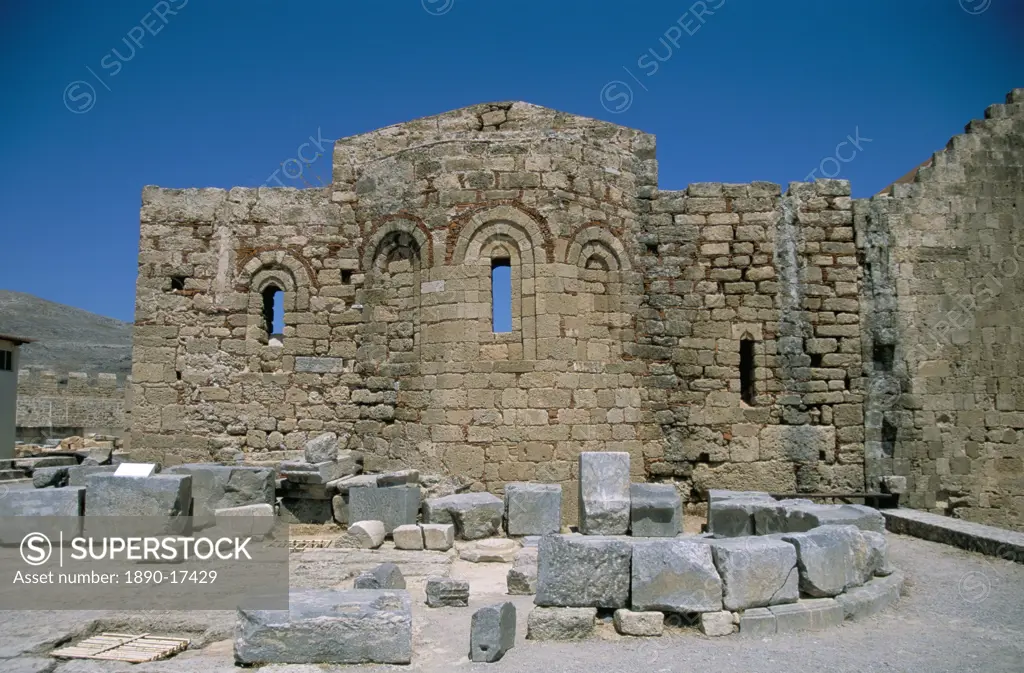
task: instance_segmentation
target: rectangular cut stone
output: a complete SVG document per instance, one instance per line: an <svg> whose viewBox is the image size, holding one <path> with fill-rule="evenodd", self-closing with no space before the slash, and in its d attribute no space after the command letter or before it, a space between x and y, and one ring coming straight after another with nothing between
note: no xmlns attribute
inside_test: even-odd
<svg viewBox="0 0 1024 673"><path fill-rule="evenodd" d="M284 497L280 500L279 515L283 522L288 523L321 524L331 522L334 516L331 500L300 499Z"/></svg>
<svg viewBox="0 0 1024 673"><path fill-rule="evenodd" d="M346 366L343 358L327 357L296 356L295 359L295 372L325 373L342 373L346 371Z"/></svg>
<svg viewBox="0 0 1024 673"><path fill-rule="evenodd" d="M774 614L767 608L754 608L743 611L740 615L740 635L746 637L764 637L776 634L776 619Z"/></svg>
<svg viewBox="0 0 1024 673"><path fill-rule="evenodd" d="M625 452L584 452L579 455L579 531L588 535L623 535L628 531L630 520L630 454Z"/></svg>
<svg viewBox="0 0 1024 673"><path fill-rule="evenodd" d="M508 535L542 535L559 532L561 528L561 510L562 486L557 484L541 484L518 482L505 484L504 498L505 502L505 528Z"/></svg>
<svg viewBox="0 0 1024 673"><path fill-rule="evenodd" d="M580 640L585 639L591 635L594 629L597 608L542 607L537 606L528 614L527 639L534 640Z"/></svg>
<svg viewBox="0 0 1024 673"><path fill-rule="evenodd" d="M351 461L327 461L319 463L309 463L302 461L283 461L280 465L279 471L282 477L289 481L301 484L323 484L353 474L355 470Z"/></svg>
<svg viewBox="0 0 1024 673"><path fill-rule="evenodd" d="M734 611L785 603L795 602L799 596L799 588L796 551L791 544L778 539L754 537L745 537L722 540L705 540L712 548L714 562L724 584L723 603L726 610Z"/></svg>
<svg viewBox="0 0 1024 673"><path fill-rule="evenodd" d="M840 626L844 619L842 607L832 598L803 599L798 602L784 605L775 605L768 608L776 618L776 633L785 633L808 630L820 630Z"/></svg>
<svg viewBox="0 0 1024 673"><path fill-rule="evenodd" d="M106 527L112 523L108 517L118 517L126 528L133 517L146 517L145 525L158 524L159 530L132 531L133 535L142 532L149 535L166 534L189 534L191 530L190 510L192 476L185 474L158 474L147 477L127 477L114 474L91 474L86 477L87 490L85 510L87 531L92 530L97 524ZM103 521L88 521L96 517L104 517Z"/></svg>
<svg viewBox="0 0 1024 673"><path fill-rule="evenodd" d="M262 504L275 505L275 477L273 469L260 467L226 466L211 464L187 464L168 468L162 474L187 474L192 476L193 526L201 528L213 524L215 510L247 505Z"/></svg>
<svg viewBox="0 0 1024 673"><path fill-rule="evenodd" d="M12 490L0 497L0 542L7 544L19 544L26 535L33 532L39 532L56 541L62 532L66 539L79 536L82 532L82 522L81 515L83 511L86 491L85 487L63 487L56 488Z"/></svg>
<svg viewBox="0 0 1024 673"><path fill-rule="evenodd" d="M276 523L276 519L273 506L265 503L246 505L218 509L214 511L216 526L227 531L247 531L255 535L266 535L272 531Z"/></svg>
<svg viewBox="0 0 1024 673"><path fill-rule="evenodd" d="M768 535L780 533L792 533L803 532L813 529L819 525L818 517L811 511L817 506L811 501L804 499L789 499L770 503L762 507L756 507L753 511L754 530L756 535Z"/></svg>
<svg viewBox="0 0 1024 673"><path fill-rule="evenodd" d="M1016 559L1018 563L1024 563L1024 532L1013 531L927 512L901 508L884 511L887 528L890 532L909 535L1004 559Z"/></svg>
<svg viewBox="0 0 1024 673"><path fill-rule="evenodd" d="M114 473L117 469L117 465L108 465L92 466L80 465L67 468L68 482L68 486L86 486L86 477L90 474Z"/></svg>
<svg viewBox="0 0 1024 673"><path fill-rule="evenodd" d="M648 611L652 610L681 613L694 613L722 611L722 581L714 564L712 550L707 543L677 538L661 540L636 540L633 544L631 575L631 599L632 609L638 611Z"/></svg>
<svg viewBox="0 0 1024 673"><path fill-rule="evenodd" d="M549 535L541 538L538 554L538 572L536 604L542 606L619 608L628 607L632 545L628 540L574 535Z"/></svg>
<svg viewBox="0 0 1024 673"><path fill-rule="evenodd" d="M286 664L358 664L362 663L409 664L412 656L412 623L411 598L406 590L302 590L290 592L289 610L276 611L239 609L235 640L235 662L244 665L281 663Z"/></svg>
<svg viewBox="0 0 1024 673"><path fill-rule="evenodd" d="M682 531L681 512L681 498L674 484L632 484L630 488L631 510L631 522L630 527L631 535L638 537L674 537Z"/></svg>
<svg viewBox="0 0 1024 673"><path fill-rule="evenodd" d="M756 491L735 491L719 489L708 489L708 502L714 502L724 500L733 499L764 500L774 502L775 500L769 493Z"/></svg>
<svg viewBox="0 0 1024 673"><path fill-rule="evenodd" d="M857 558L858 550L863 558L862 565L866 564L869 551L862 539L860 530L853 526L821 526L807 532L784 534L781 539L793 545L797 553L799 576L799 587L802 594L815 598L834 597L847 589L861 585L868 579L858 567Z"/></svg>
<svg viewBox="0 0 1024 673"><path fill-rule="evenodd" d="M469 593L470 588L468 581L449 578L435 577L428 579L426 585L426 602L429 607L468 607Z"/></svg>
<svg viewBox="0 0 1024 673"><path fill-rule="evenodd" d="M845 618L854 620L871 616L885 609L894 604L899 600L904 581L903 573L895 572L887 577L876 578L862 586L851 589L835 597L836 602L841 606Z"/></svg>
<svg viewBox="0 0 1024 673"><path fill-rule="evenodd" d="M383 522L387 534L391 534L396 527L416 523L420 505L420 489L417 484L383 488L353 488L349 491L348 518L350 522L375 520Z"/></svg>
<svg viewBox="0 0 1024 673"><path fill-rule="evenodd" d="M514 646L516 630L516 608L511 602L504 602L499 604L485 607L475 612L471 619L470 642L470 659L475 662L496 662L510 649Z"/></svg>
<svg viewBox="0 0 1024 673"><path fill-rule="evenodd" d="M465 540L472 540L495 536L500 533L504 514L504 502L493 494L482 492L451 495L427 500L423 504L424 523L446 523L455 525L455 537Z"/></svg>
<svg viewBox="0 0 1024 673"><path fill-rule="evenodd" d="M538 566L538 547L524 547L516 555L513 561L513 566L508 572L506 577L507 583L507 592L511 595L532 595L536 593Z"/></svg>
<svg viewBox="0 0 1024 673"><path fill-rule="evenodd" d="M664 628L664 615L659 611L640 612L623 609L617 609L613 615L613 622L615 629L619 634L633 636L661 636Z"/></svg>
<svg viewBox="0 0 1024 673"><path fill-rule="evenodd" d="M755 515L759 510L775 509L775 500L766 500L758 498L731 498L709 502L708 509L708 532L717 538L728 538L750 536L755 534Z"/></svg>
<svg viewBox="0 0 1024 673"><path fill-rule="evenodd" d="M826 525L852 525L861 530L879 533L885 533L885 518L878 510L864 505L844 504L842 505L818 505L808 508L811 513L815 515L819 526Z"/></svg>
<svg viewBox="0 0 1024 673"><path fill-rule="evenodd" d="M445 288L445 280L436 280L434 281L421 282L421 294L426 294L443 292Z"/></svg>
<svg viewBox="0 0 1024 673"><path fill-rule="evenodd" d="M454 544L454 540L455 532L453 524L433 524L425 523L420 526L423 536L425 549L439 551L448 551Z"/></svg>

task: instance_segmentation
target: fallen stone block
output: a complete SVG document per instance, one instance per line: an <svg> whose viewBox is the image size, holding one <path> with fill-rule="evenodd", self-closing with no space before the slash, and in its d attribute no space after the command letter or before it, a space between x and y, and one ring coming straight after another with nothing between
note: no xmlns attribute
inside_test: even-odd
<svg viewBox="0 0 1024 673"><path fill-rule="evenodd" d="M336 461L341 447L337 434L329 432L320 435L310 440L305 444L304 451L304 455L306 463L319 463Z"/></svg>
<svg viewBox="0 0 1024 673"><path fill-rule="evenodd" d="M503 501L492 494L483 492L477 492L445 496L426 500L423 505L424 523L450 523L454 525L456 538L464 540L475 540L500 535L504 508Z"/></svg>
<svg viewBox="0 0 1024 673"><path fill-rule="evenodd" d="M819 520L812 510L817 506L812 501L803 499L789 499L770 503L765 506L755 508L753 512L754 530L757 535L764 535L805 532L811 530L819 525Z"/></svg>
<svg viewBox="0 0 1024 673"><path fill-rule="evenodd" d="M863 505L845 504L843 505L816 505L809 509L817 516L818 526L827 525L852 525L861 530L881 533L885 533L885 519L879 510Z"/></svg>
<svg viewBox="0 0 1024 673"><path fill-rule="evenodd" d="M884 610L897 602L900 597L904 582L903 574L897 571L885 577L876 578L862 586L854 588L835 597L836 602L842 607L844 618L854 620L868 617Z"/></svg>
<svg viewBox="0 0 1024 673"><path fill-rule="evenodd" d="M874 576L882 577L890 574L895 570L889 562L887 540L884 534L868 531L861 530L860 533L862 539L868 547L867 569L871 571Z"/></svg>
<svg viewBox="0 0 1024 673"><path fill-rule="evenodd" d="M621 635L638 636L661 636L664 629L664 616L662 612L653 611L637 612L621 608L616 610L613 615L613 622L615 630Z"/></svg>
<svg viewBox="0 0 1024 673"><path fill-rule="evenodd" d="M82 521L81 516L84 508L86 489L82 487L65 487L61 488L27 489L10 490L0 500L0 542L7 544L19 544L28 533L38 532L52 539L58 539L63 532L65 539L81 536L82 530Z"/></svg>
<svg viewBox="0 0 1024 673"><path fill-rule="evenodd" d="M327 483L328 490L343 495L349 494L350 489L355 488L367 487L374 488L378 486L378 479L379 475L366 474L355 475L347 476Z"/></svg>
<svg viewBox="0 0 1024 673"><path fill-rule="evenodd" d="M507 572L507 590L510 595L532 595L536 593L538 566L538 551L536 547L521 549L516 555L513 561L513 567Z"/></svg>
<svg viewBox="0 0 1024 673"><path fill-rule="evenodd" d="M682 531L681 500L677 488L672 484L632 484L630 488L631 512L630 532L634 537L674 537Z"/></svg>
<svg viewBox="0 0 1024 673"><path fill-rule="evenodd" d="M354 589L378 589L383 590L406 589L406 582L398 566L393 563L383 563L369 571L360 574L354 581Z"/></svg>
<svg viewBox="0 0 1024 673"><path fill-rule="evenodd" d="M307 590L291 592L290 609L277 611L239 609L234 648L235 662L245 665L280 663L287 664L358 664L363 663L410 664L412 656L412 623L411 600L407 591L366 591Z"/></svg>
<svg viewBox="0 0 1024 673"><path fill-rule="evenodd" d="M506 483L504 491L505 511L505 530L509 536L532 535L543 535L551 533L558 533L561 529L561 510L562 488L557 484L541 484L521 482Z"/></svg>
<svg viewBox="0 0 1024 673"><path fill-rule="evenodd" d="M75 466L79 463L74 456L54 455L52 456L41 456L14 460L13 465L14 469L32 472L38 469L48 467Z"/></svg>
<svg viewBox="0 0 1024 673"><path fill-rule="evenodd" d="M279 474L288 481L296 483L309 484L323 484L353 474L351 464L342 463L334 461L326 461L318 463L309 463L302 461L283 461L279 468Z"/></svg>
<svg viewBox="0 0 1024 673"><path fill-rule="evenodd" d="M368 521L360 521L350 524L343 539L344 546L349 547L365 549L377 549L383 544L385 537L385 528L383 522L370 520Z"/></svg>
<svg viewBox="0 0 1024 673"><path fill-rule="evenodd" d="M453 524L435 524L425 523L420 525L423 535L425 549L436 551L448 551L454 544L455 532L455 528Z"/></svg>
<svg viewBox="0 0 1024 673"><path fill-rule="evenodd" d="M723 591L722 581L713 559L712 549L707 543L677 538L661 540L635 540L633 547L631 570L631 605L634 610L691 613L721 611Z"/></svg>
<svg viewBox="0 0 1024 673"><path fill-rule="evenodd" d="M579 528L581 533L588 535L623 535L627 533L630 521L630 455L625 452L582 452L579 456Z"/></svg>
<svg viewBox="0 0 1024 673"><path fill-rule="evenodd" d="M396 549L409 550L422 550L424 547L424 541L423 532L419 525L412 524L398 526L392 531L392 535Z"/></svg>
<svg viewBox="0 0 1024 673"><path fill-rule="evenodd" d="M448 578L428 578L426 585L426 604L430 607L468 607L469 591L469 585L467 581Z"/></svg>
<svg viewBox="0 0 1024 673"><path fill-rule="evenodd" d="M299 499L286 497L280 499L280 518L287 523L322 524L331 522L333 519L332 502L327 500Z"/></svg>
<svg viewBox="0 0 1024 673"><path fill-rule="evenodd" d="M515 541L501 538L491 538L473 542L461 549L459 554L461 559L469 562L480 563L493 562L508 563L513 561L519 549L519 545Z"/></svg>
<svg viewBox="0 0 1024 673"><path fill-rule="evenodd" d="M376 475L377 483L378 487L388 487L419 483L419 471L414 469L406 469L404 470L394 471Z"/></svg>
<svg viewBox="0 0 1024 673"><path fill-rule="evenodd" d="M239 533L246 531L254 535L267 535L273 530L276 524L276 520L273 505L262 503L261 504L245 505L214 510L214 515L217 527L223 527Z"/></svg>
<svg viewBox="0 0 1024 673"><path fill-rule="evenodd" d="M720 611L716 612L708 612L700 614L700 629L706 635L712 637L716 637L729 635L736 631L737 627L734 621L734 616L732 612L726 611Z"/></svg>
<svg viewBox="0 0 1024 673"><path fill-rule="evenodd" d="M844 617L842 606L831 598L803 599L796 603L769 606L768 610L775 616L777 633L786 633L809 630L821 630L838 626L842 624Z"/></svg>
<svg viewBox="0 0 1024 673"><path fill-rule="evenodd" d="M794 546L776 538L744 537L720 540L712 539L705 542L711 546L715 565L723 582L723 604L726 610L735 611L778 604L795 602L799 596L799 574L796 566L797 556Z"/></svg>
<svg viewBox="0 0 1024 673"><path fill-rule="evenodd" d="M34 471L32 475L32 483L35 488L60 487L67 486L69 466L58 466L56 467L49 467L39 468Z"/></svg>
<svg viewBox="0 0 1024 673"><path fill-rule="evenodd" d="M202 528L215 522L214 510L254 504L264 504L273 505L275 501L275 479L273 470L269 468L238 466L225 466L214 464L185 464L166 469L162 474L186 474L192 476L191 489L192 496L193 528Z"/></svg>
<svg viewBox="0 0 1024 673"><path fill-rule="evenodd" d="M750 536L755 534L754 514L760 510L774 510L775 502L762 499L742 498L729 498L710 502L708 506L708 532L716 538L729 538Z"/></svg>
<svg viewBox="0 0 1024 673"><path fill-rule="evenodd" d="M764 637L771 636L776 634L776 622L775 615L767 608L754 608L743 611L740 615L739 623L740 635L746 637Z"/></svg>
<svg viewBox="0 0 1024 673"><path fill-rule="evenodd" d="M549 607L538 607L532 609L528 616L527 633L527 639L534 640L580 640L585 639L593 633L597 611L597 608Z"/></svg>
<svg viewBox="0 0 1024 673"><path fill-rule="evenodd" d="M114 525L112 517L117 517L118 524L124 528L137 526L146 530L130 531L147 535L187 535L191 533L191 474L157 474L147 477L132 477L101 473L86 476L86 485L85 526L87 531ZM116 533L126 535L128 531L120 529Z"/></svg>
<svg viewBox="0 0 1024 673"><path fill-rule="evenodd" d="M793 545L797 553L799 576L799 587L802 594L819 598L836 596L845 590L863 584L866 580L861 578L857 568L853 545L860 544L860 531L852 526L822 526L803 533L784 534L781 539Z"/></svg>
<svg viewBox="0 0 1024 673"><path fill-rule="evenodd" d="M384 488L351 488L348 494L348 518L353 521L376 520L383 522L387 534L391 534L397 526L416 524L420 505L420 490L418 485L409 485Z"/></svg>
<svg viewBox="0 0 1024 673"><path fill-rule="evenodd" d="M775 500L768 492L748 491L736 491L720 489L708 489L708 501L712 502L731 499L754 499L766 501L775 502Z"/></svg>
<svg viewBox="0 0 1024 673"><path fill-rule="evenodd" d="M471 620L470 651L469 658L475 662L494 662L500 660L505 653L514 646L516 629L516 608L511 602L505 602L482 608L474 613Z"/></svg>
<svg viewBox="0 0 1024 673"><path fill-rule="evenodd" d="M86 477L91 474L113 473L117 469L117 465L88 466L80 465L67 467L68 486L86 486Z"/></svg>
<svg viewBox="0 0 1024 673"><path fill-rule="evenodd" d="M535 603L540 606L621 608L628 606L630 587L630 573L632 546L628 541L619 539L573 535L549 535L542 538L539 546L538 577Z"/></svg>

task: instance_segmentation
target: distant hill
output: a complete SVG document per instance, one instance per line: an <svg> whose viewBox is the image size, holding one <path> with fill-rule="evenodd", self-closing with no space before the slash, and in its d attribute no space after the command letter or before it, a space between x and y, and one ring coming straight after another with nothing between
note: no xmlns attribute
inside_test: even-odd
<svg viewBox="0 0 1024 673"><path fill-rule="evenodd" d="M62 373L76 371L92 373L105 372L127 375L131 369L132 324L95 314L76 308L41 299L30 294L0 290L0 332L39 340L21 347L20 367L34 369L47 369Z"/></svg>

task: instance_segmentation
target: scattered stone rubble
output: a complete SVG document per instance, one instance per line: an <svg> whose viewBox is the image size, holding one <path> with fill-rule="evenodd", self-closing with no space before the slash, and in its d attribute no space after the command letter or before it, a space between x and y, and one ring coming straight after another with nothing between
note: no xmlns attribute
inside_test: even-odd
<svg viewBox="0 0 1024 673"><path fill-rule="evenodd" d="M170 533L180 535L246 516L263 535L271 530L275 504L286 513L285 500L310 500L337 511L339 499L350 522L341 543L354 549L377 550L390 535L396 551L450 551L458 539L460 558L476 562L512 562L506 581L509 595L535 595L535 606L527 618L527 638L537 640L579 640L593 633L598 609L614 611L613 626L622 636L661 636L667 616L684 616L707 636L759 636L828 627L876 613L898 600L903 576L889 565L880 513L857 505L819 505L806 500L776 501L765 493L716 491L709 493L708 534L683 535L680 497L672 484L630 484L628 454L582 453L579 458L579 533L560 533L561 489L558 485L510 483L503 500L487 493L457 493L423 499L417 470L405 470L378 475L362 474L360 457L329 432L309 442L304 461L285 461L278 472L268 466L193 464L170 467L146 477L123 477L109 473L111 465L53 464L34 467L36 488L12 491L0 501L0 515L72 514L78 522L126 514L162 516ZM235 653L238 663L409 663L411 656L411 602L399 564L383 563L355 577L352 590L295 590L288 611L239 610ZM469 657L474 661L497 661L515 644L515 609L509 602L478 609L472 620ZM424 588L427 607L468 607L469 582L451 577L428 577ZM15 540L17 531L0 527L0 542Z"/></svg>

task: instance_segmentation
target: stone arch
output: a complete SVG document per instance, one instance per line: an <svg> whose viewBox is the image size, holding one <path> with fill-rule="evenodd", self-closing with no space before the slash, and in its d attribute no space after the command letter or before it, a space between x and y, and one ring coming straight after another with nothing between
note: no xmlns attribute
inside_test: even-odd
<svg viewBox="0 0 1024 673"><path fill-rule="evenodd" d="M305 265L283 250L268 250L256 254L245 264L240 272L237 285L241 289L249 293L251 307L253 295L261 295L262 291L272 282L278 283L281 290L285 292L285 311L308 311L312 279Z"/></svg>
<svg viewBox="0 0 1024 673"><path fill-rule="evenodd" d="M361 268L366 272L370 271L383 252L390 254L398 247L403 246L413 247L421 259L425 256L428 268L433 265L433 252L428 231L421 220L401 213L387 218L376 226L366 240L361 249Z"/></svg>
<svg viewBox="0 0 1024 673"><path fill-rule="evenodd" d="M590 268L587 263L593 260L601 262L605 270L612 271L627 271L631 269L629 258L624 247L617 237L602 226L595 224L582 228L574 233L567 249L566 258L566 263L583 269Z"/></svg>
<svg viewBox="0 0 1024 673"><path fill-rule="evenodd" d="M448 254L454 264L474 263L479 257L481 247L486 240L497 234L503 234L516 241L517 246L524 263L533 264L551 260L551 247L550 236L545 224L539 222L531 215L512 205L503 204L478 210L465 220L458 229L457 239L453 243L450 237ZM546 257L539 254L541 250L547 251Z"/></svg>

